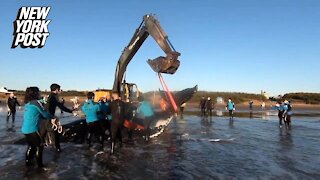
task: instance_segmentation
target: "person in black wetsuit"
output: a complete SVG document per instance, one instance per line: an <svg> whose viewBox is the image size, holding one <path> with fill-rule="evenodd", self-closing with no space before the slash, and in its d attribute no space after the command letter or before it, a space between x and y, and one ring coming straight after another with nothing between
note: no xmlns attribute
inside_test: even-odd
<svg viewBox="0 0 320 180"><path fill-rule="evenodd" d="M205 107L206 101L206 100L203 96L200 102L199 106L201 110L201 117L205 117L206 109L206 105Z"/></svg>
<svg viewBox="0 0 320 180"><path fill-rule="evenodd" d="M122 145L122 130L123 124L125 119L126 107L125 103L121 100L120 101L119 95L117 92L113 92L112 94L113 100L114 101L110 102L110 106L112 118L111 127L111 153L114 153L114 149L117 138L120 142L120 148Z"/></svg>
<svg viewBox="0 0 320 180"><path fill-rule="evenodd" d="M252 99L249 103L249 110L252 111L253 109L253 103Z"/></svg>
<svg viewBox="0 0 320 180"><path fill-rule="evenodd" d="M64 107L65 102L64 98L61 98L61 103ZM61 110L61 114L63 114L63 110Z"/></svg>
<svg viewBox="0 0 320 180"><path fill-rule="evenodd" d="M63 111L70 113L71 113L74 111L64 106L59 100L58 96L61 92L60 85L54 83L53 85L52 83L50 87L51 91L51 92L48 97L46 107L48 112L53 116L55 116L55 112L57 106L58 107ZM56 131L54 131L55 144L56 150L57 152L61 152L61 149L59 137L59 133Z"/></svg>
<svg viewBox="0 0 320 180"><path fill-rule="evenodd" d="M9 121L10 116L12 116L12 124L14 124L16 111L16 105L20 106L20 105L17 99L14 95L14 93L10 93L9 97L7 101L8 110L7 117L7 124Z"/></svg>
<svg viewBox="0 0 320 180"><path fill-rule="evenodd" d="M284 111L283 106L281 103L282 102L277 102L274 108L272 109L278 110L279 125L279 128L282 128L283 115Z"/></svg>
<svg viewBox="0 0 320 180"><path fill-rule="evenodd" d="M206 113L206 117L209 117L207 116L212 117L212 110L214 106L210 97L208 97L207 101L205 103Z"/></svg>
<svg viewBox="0 0 320 180"><path fill-rule="evenodd" d="M184 111L184 110L186 106L186 102L183 102L180 106L180 119L183 119Z"/></svg>

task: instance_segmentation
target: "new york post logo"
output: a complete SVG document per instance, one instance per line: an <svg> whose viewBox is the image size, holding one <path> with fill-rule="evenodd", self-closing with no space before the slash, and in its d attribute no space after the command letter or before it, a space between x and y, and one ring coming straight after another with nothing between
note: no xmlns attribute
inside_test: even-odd
<svg viewBox="0 0 320 180"><path fill-rule="evenodd" d="M14 22L14 34L13 32L14 37L11 48L15 48L20 45L20 47L25 48L37 48L35 47L41 48L45 45L47 38L49 35L48 26L51 21L52 20L46 20L46 18L51 8L52 7L21 7L18 12L16 20Z"/></svg>

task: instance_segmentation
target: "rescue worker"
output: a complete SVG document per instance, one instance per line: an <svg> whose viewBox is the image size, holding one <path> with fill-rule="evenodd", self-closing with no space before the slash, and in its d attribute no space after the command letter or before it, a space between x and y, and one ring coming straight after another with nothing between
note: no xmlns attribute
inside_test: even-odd
<svg viewBox="0 0 320 180"><path fill-rule="evenodd" d="M231 121L233 118L233 113L235 109L235 106L234 101L233 103L231 98L229 98L228 101L226 108L229 112L229 116Z"/></svg>
<svg viewBox="0 0 320 180"><path fill-rule="evenodd" d="M137 109L138 118L139 117L143 119L143 121L145 132L145 140L148 141L149 141L150 135L150 124L152 121L153 115L154 117L154 112L152 107L150 103L149 102L144 100L143 96L140 96L139 99L140 104L139 105Z"/></svg>
<svg viewBox="0 0 320 180"><path fill-rule="evenodd" d="M263 101L261 105L262 110L265 110L265 105L266 105L264 101Z"/></svg>
<svg viewBox="0 0 320 180"><path fill-rule="evenodd" d="M186 104L186 102L185 102L181 104L180 107L180 117L182 120L184 111Z"/></svg>
<svg viewBox="0 0 320 180"><path fill-rule="evenodd" d="M112 95L113 100L110 104L111 114L112 118L111 125L111 154L113 154L115 145L117 139L119 139L120 143L120 147L122 147L122 130L123 124L125 119L126 107L125 103L121 100L120 99L118 92L113 92Z"/></svg>
<svg viewBox="0 0 320 180"><path fill-rule="evenodd" d="M98 104L99 104L100 109L100 113L98 115L99 122L101 125L103 132L104 138L107 139L108 139L109 136L111 136L110 124L110 120L108 118L111 116L107 116L110 114L110 109L109 104L110 103L106 102L106 98L102 98L104 99L100 99Z"/></svg>
<svg viewBox="0 0 320 180"><path fill-rule="evenodd" d="M200 102L199 106L201 110L201 117L205 117L205 105L206 101L205 97L202 97Z"/></svg>
<svg viewBox="0 0 320 180"><path fill-rule="evenodd" d="M168 107L168 104L162 97L160 101L160 106L162 110L163 111L167 111Z"/></svg>
<svg viewBox="0 0 320 180"><path fill-rule="evenodd" d="M279 124L279 128L282 128L283 114L284 110L282 104L278 102L277 102L274 108L272 108L278 111Z"/></svg>
<svg viewBox="0 0 320 180"><path fill-rule="evenodd" d="M20 105L17 99L14 95L14 93L10 93L9 97L7 101L8 112L7 115L7 124L9 121L10 116L12 116L12 123L13 125L15 121L16 109L16 105L20 106Z"/></svg>
<svg viewBox="0 0 320 180"><path fill-rule="evenodd" d="M33 158L36 157L37 164L40 169L44 166L43 163L42 157L43 147L41 137L39 131L39 127L41 119L45 118L45 122L46 121L53 123L54 119L53 120L53 121L50 119L54 118L49 114L38 100L40 99L40 95L39 88L37 87L28 87L26 90L24 102L25 102L24 117L21 130L22 132L26 137L27 143L28 143L28 147L26 153L26 158L25 160L26 166L31 166L33 161Z"/></svg>
<svg viewBox="0 0 320 180"><path fill-rule="evenodd" d="M253 109L253 102L252 99L249 103L249 108L251 112Z"/></svg>
<svg viewBox="0 0 320 180"><path fill-rule="evenodd" d="M283 104L283 116L282 116L286 127L287 129L291 129L291 119L292 111L292 107L289 101L287 100L285 100Z"/></svg>
<svg viewBox="0 0 320 180"><path fill-rule="evenodd" d="M93 101L94 97L94 93L92 92L88 92L87 95L87 101L83 104L82 109L86 117L87 129L87 141L89 148L92 146L91 141L93 134L97 139L100 144L101 144L101 148L103 149L103 131L100 123L99 122L98 113L100 112L100 108L99 104L98 104Z"/></svg>
<svg viewBox="0 0 320 180"><path fill-rule="evenodd" d="M65 99L63 98L61 98L61 103L64 107L65 101ZM63 114L63 111L61 109L61 114Z"/></svg>
<svg viewBox="0 0 320 180"><path fill-rule="evenodd" d="M213 105L212 101L210 97L208 97L206 103L205 102L206 113L206 117L210 116L211 117L212 117L212 113Z"/></svg>
<svg viewBox="0 0 320 180"><path fill-rule="evenodd" d="M107 118L107 114L109 107L107 103L106 102L105 98L103 98L99 100L98 103L98 104L100 108L100 113L98 115L98 119L101 120L106 120Z"/></svg>
<svg viewBox="0 0 320 180"><path fill-rule="evenodd" d="M55 116L55 112L57 105L61 110L66 112L71 113L74 111L66 107L59 101L59 97L57 96L63 91L60 89L60 85L53 83L55 84L51 84L50 89L51 89L51 93L49 95L47 99L47 103L46 105L47 111L52 115L50 116ZM56 131L54 131L54 135L56 151L60 153L61 151L60 141L59 136L60 136L58 132ZM45 132L44 133L45 135Z"/></svg>

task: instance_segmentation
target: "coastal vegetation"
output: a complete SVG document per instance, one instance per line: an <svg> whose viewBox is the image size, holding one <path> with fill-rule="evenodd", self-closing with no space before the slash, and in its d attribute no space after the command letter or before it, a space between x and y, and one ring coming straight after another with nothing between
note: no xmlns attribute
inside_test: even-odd
<svg viewBox="0 0 320 180"><path fill-rule="evenodd" d="M320 104L320 93L304 93L300 92L298 93L288 93L283 96L284 99L287 99L292 101L301 102L307 104Z"/></svg>
<svg viewBox="0 0 320 180"><path fill-rule="evenodd" d="M208 96L212 99L216 99L216 98L220 97L225 101L229 98L230 98L236 103L242 103L247 102L251 100L262 101L267 101L266 97L261 95L262 94L245 93L241 92L218 92L202 91L198 91L189 102L192 103L198 103L201 99L203 97L207 98ZM283 95L282 98L271 98L270 100L276 101L280 101L285 99L290 100L290 101L295 103L312 104L320 104L320 93L306 93L301 92L297 93L288 93ZM76 96L81 97L85 97L87 92L88 91L86 91L67 90L69 91L63 91L60 96L63 97L72 97ZM143 94L146 96L149 97L155 96L153 95L159 96L159 92L157 91L150 91ZM18 97L19 99L23 98L24 94L24 91L16 91L15 93ZM0 94L0 100L4 100L8 97L4 94ZM46 96L51 92L45 91L43 93L42 91L42 96Z"/></svg>

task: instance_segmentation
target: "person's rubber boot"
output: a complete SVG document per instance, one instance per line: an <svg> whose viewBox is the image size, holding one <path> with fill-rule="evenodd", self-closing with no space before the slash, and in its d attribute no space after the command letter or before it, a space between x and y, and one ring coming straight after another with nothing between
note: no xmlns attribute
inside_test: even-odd
<svg viewBox="0 0 320 180"><path fill-rule="evenodd" d="M114 148L115 144L113 141L111 144L111 154L115 153L114 152Z"/></svg>
<svg viewBox="0 0 320 180"><path fill-rule="evenodd" d="M61 149L60 144L57 144L56 147L56 151L57 153L61 153L62 150Z"/></svg>
<svg viewBox="0 0 320 180"><path fill-rule="evenodd" d="M44 167L43 163L42 159L43 161L42 157L43 147L37 147L36 150L36 157L38 168L43 168Z"/></svg>
<svg viewBox="0 0 320 180"><path fill-rule="evenodd" d="M91 137L90 133L88 133L87 138L88 149L89 148L91 148L92 147L91 142Z"/></svg>
<svg viewBox="0 0 320 180"><path fill-rule="evenodd" d="M149 134L147 132L145 136L145 141L148 142L149 140Z"/></svg>
<svg viewBox="0 0 320 180"><path fill-rule="evenodd" d="M7 119L7 123L9 123L9 119L10 115L8 111L7 117L6 121Z"/></svg>
<svg viewBox="0 0 320 180"><path fill-rule="evenodd" d="M100 148L102 152L103 150L103 137L101 135L99 139L100 143L101 147Z"/></svg>
<svg viewBox="0 0 320 180"><path fill-rule="evenodd" d="M15 115L13 115L12 118L12 124L16 123L15 122Z"/></svg>
<svg viewBox="0 0 320 180"><path fill-rule="evenodd" d="M131 140L132 140L133 134L132 130L128 130L128 139Z"/></svg>
<svg viewBox="0 0 320 180"><path fill-rule="evenodd" d="M59 136L58 132L54 131L54 136L56 151L57 153L61 153L62 150L61 149L60 143Z"/></svg>
<svg viewBox="0 0 320 180"><path fill-rule="evenodd" d="M26 166L31 166L34 164L32 162L34 153L31 147L30 146L27 148L26 155L26 159L25 160Z"/></svg>

